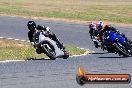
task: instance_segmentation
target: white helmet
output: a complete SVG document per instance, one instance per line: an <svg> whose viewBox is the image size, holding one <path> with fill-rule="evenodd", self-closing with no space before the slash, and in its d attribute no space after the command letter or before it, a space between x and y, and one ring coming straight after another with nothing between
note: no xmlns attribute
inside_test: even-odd
<svg viewBox="0 0 132 88"><path fill-rule="evenodd" d="M89 24L89 28L93 30L97 30L96 24L92 22Z"/></svg>

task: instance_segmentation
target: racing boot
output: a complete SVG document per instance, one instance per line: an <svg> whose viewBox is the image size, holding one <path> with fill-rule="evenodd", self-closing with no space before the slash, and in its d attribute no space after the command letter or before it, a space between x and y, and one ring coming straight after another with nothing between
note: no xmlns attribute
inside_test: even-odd
<svg viewBox="0 0 132 88"><path fill-rule="evenodd" d="M60 43L57 42L58 45L61 50L65 51L65 47L64 47L63 43L58 42Z"/></svg>
<svg viewBox="0 0 132 88"><path fill-rule="evenodd" d="M131 40L127 38L126 37L126 41L129 42L128 48L128 52L132 55L132 40Z"/></svg>
<svg viewBox="0 0 132 88"><path fill-rule="evenodd" d="M126 38L126 39L132 46L132 40Z"/></svg>
<svg viewBox="0 0 132 88"><path fill-rule="evenodd" d="M65 46L64 48L63 42L60 46L61 49L65 51Z"/></svg>
<svg viewBox="0 0 132 88"><path fill-rule="evenodd" d="M52 34L52 39L57 42L58 46L59 44L60 49L65 50L65 48L61 42L60 44L59 38L58 40L55 34Z"/></svg>
<svg viewBox="0 0 132 88"><path fill-rule="evenodd" d="M131 44L132 44L132 40L129 39L125 36L126 35L122 33L121 36L122 36L126 39L125 40Z"/></svg>

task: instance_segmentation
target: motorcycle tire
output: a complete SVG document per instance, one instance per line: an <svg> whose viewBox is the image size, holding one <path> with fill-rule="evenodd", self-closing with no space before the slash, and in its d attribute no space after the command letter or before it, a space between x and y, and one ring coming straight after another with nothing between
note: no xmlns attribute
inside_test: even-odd
<svg viewBox="0 0 132 88"><path fill-rule="evenodd" d="M56 58L54 47L49 42L45 42L43 43L42 48L43 51L51 60L55 60ZM50 50L48 49L49 48L44 45L44 44L48 44L50 48ZM50 52L51 49L53 53ZM54 54L53 54L54 53Z"/></svg>
<svg viewBox="0 0 132 88"><path fill-rule="evenodd" d="M127 52L124 52L119 46L117 43L115 43L113 44L118 53L119 54L124 56L125 57L129 57L129 53L128 55ZM125 49L125 48L123 49L126 51Z"/></svg>
<svg viewBox="0 0 132 88"><path fill-rule="evenodd" d="M99 46L97 42L95 41L94 40L94 44L97 49Z"/></svg>
<svg viewBox="0 0 132 88"><path fill-rule="evenodd" d="M64 51L64 54L63 59L67 59L69 57L69 53L66 51Z"/></svg>

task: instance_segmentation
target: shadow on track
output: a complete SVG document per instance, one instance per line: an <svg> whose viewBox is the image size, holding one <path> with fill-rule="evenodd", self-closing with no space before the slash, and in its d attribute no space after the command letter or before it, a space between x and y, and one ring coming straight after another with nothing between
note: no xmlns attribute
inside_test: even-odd
<svg viewBox="0 0 132 88"><path fill-rule="evenodd" d="M27 58L27 60L51 60L51 59L39 58Z"/></svg>
<svg viewBox="0 0 132 88"><path fill-rule="evenodd" d="M105 57L102 56L97 58L126 58L128 57L118 56L103 56ZM91 54L109 54L109 52L99 53L101 52L96 52L94 53L88 53Z"/></svg>
<svg viewBox="0 0 132 88"><path fill-rule="evenodd" d="M100 58L128 58L126 57L119 56L117 57L118 56L113 57L109 56L111 57L97 57Z"/></svg>

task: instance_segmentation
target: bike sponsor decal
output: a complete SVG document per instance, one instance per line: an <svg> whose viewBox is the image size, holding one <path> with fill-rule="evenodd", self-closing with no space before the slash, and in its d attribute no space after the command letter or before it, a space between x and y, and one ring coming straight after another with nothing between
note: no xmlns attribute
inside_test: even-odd
<svg viewBox="0 0 132 88"><path fill-rule="evenodd" d="M81 85L85 84L89 84L93 83L96 84L94 83L101 84L99 83L103 84L101 83L110 84L117 84L115 83L123 84L127 84L131 82L131 76L128 74L89 74L85 72L85 70L80 67L78 69L78 74L77 72L76 79L77 83Z"/></svg>

